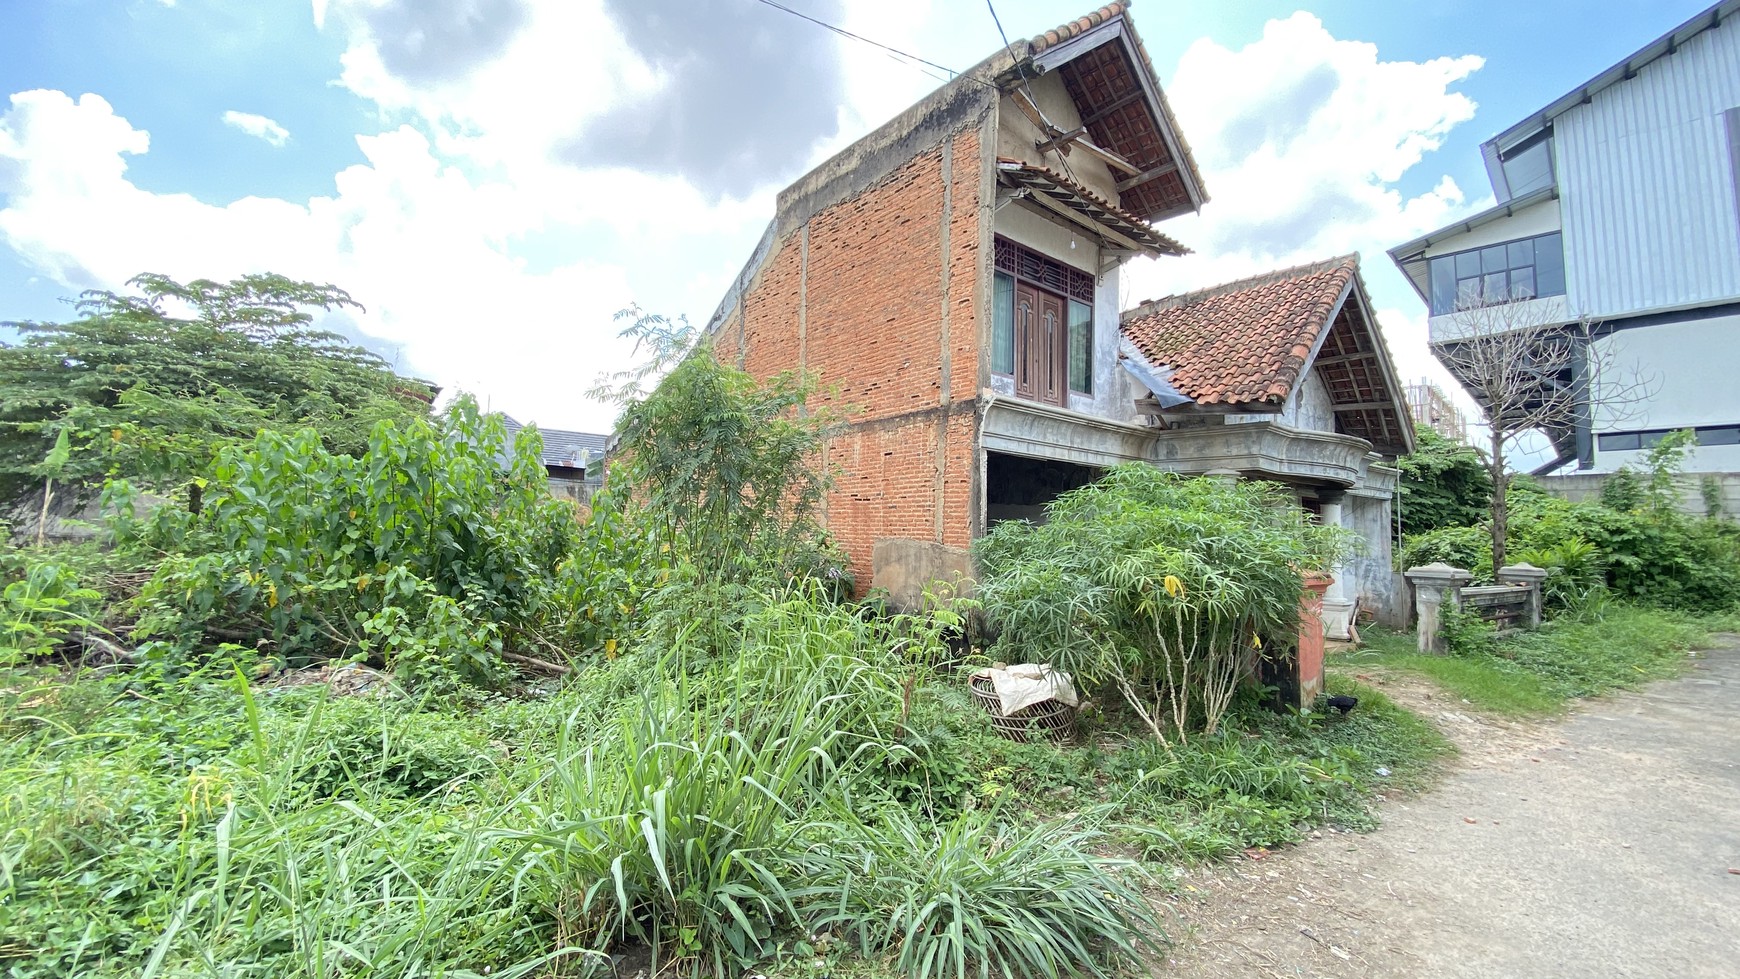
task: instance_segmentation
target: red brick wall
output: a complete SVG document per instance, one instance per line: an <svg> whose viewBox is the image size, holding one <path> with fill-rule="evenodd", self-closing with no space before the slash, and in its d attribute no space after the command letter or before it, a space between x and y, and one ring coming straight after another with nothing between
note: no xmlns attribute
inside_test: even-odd
<svg viewBox="0 0 1740 979"><path fill-rule="evenodd" d="M981 169L979 130L975 122L956 132L948 143L921 153L860 194L822 210L778 241L747 291L740 311L715 338L717 355L761 377L799 366L816 373L821 387L811 404L840 413L849 426L831 441L826 454L838 484L826 504L826 524L850 555L861 590L871 585L870 551L877 540L890 537L935 541L962 548L969 543L976 510L976 398L979 352L976 307Z"/></svg>

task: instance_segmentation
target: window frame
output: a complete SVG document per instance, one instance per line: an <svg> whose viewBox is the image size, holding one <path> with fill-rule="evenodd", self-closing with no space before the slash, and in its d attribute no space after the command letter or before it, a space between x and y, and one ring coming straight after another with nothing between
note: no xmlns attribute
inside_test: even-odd
<svg viewBox="0 0 1740 979"><path fill-rule="evenodd" d="M1512 302L1564 296L1567 289L1563 251L1563 231L1559 230L1430 256L1427 260L1427 302L1431 316L1452 315L1466 309L1469 302ZM1556 280L1543 290L1541 270L1544 264ZM1500 298L1487 298L1494 279L1502 280L1494 290ZM1526 261L1518 261L1516 257L1527 244ZM1552 247L1543 246L1547 239L1557 239ZM1446 308L1445 298L1453 305Z"/></svg>
<svg viewBox="0 0 1740 979"><path fill-rule="evenodd" d="M1001 235L994 236L991 357L992 374L1013 379L1025 352L1019 349L1020 332L1013 309L1022 286L1057 299L1064 309L1062 373L1064 407L1070 394L1093 396L1094 339L1096 322L1097 276ZM1077 327L1085 325L1085 348L1080 352L1084 375L1077 377ZM1073 314L1077 306L1086 310L1086 322L1078 325ZM1006 299L1010 306L1006 316L1002 305ZM1006 290L999 286L1003 280L1010 284Z"/></svg>

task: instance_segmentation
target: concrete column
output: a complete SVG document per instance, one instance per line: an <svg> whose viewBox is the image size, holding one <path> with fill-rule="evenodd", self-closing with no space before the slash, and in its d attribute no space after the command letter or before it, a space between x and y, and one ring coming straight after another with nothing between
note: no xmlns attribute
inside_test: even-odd
<svg viewBox="0 0 1740 979"><path fill-rule="evenodd" d="M1470 572L1439 562L1407 570L1404 574L1414 587L1418 630L1417 649L1423 653L1441 654L1448 651L1442 632L1442 611L1446 606L1459 609L1461 605L1461 588L1473 579Z"/></svg>
<svg viewBox="0 0 1740 979"><path fill-rule="evenodd" d="M1531 629L1538 628L1542 620L1542 585L1550 572L1525 562L1506 566L1498 570L1495 577L1499 584L1527 586L1530 594L1526 616L1527 627Z"/></svg>
<svg viewBox="0 0 1740 979"><path fill-rule="evenodd" d="M1334 640L1347 641L1351 639L1355 603L1347 593L1344 584L1346 576L1344 567L1339 563L1330 571L1332 579L1324 593L1322 604L1322 616L1326 638ZM1344 492L1340 490L1321 490L1316 494L1320 504L1320 517L1322 525L1343 528L1342 503Z"/></svg>

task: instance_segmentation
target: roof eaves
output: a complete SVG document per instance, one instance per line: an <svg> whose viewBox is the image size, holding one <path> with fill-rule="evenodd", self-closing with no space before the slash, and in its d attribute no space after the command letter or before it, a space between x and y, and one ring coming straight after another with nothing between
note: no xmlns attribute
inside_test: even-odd
<svg viewBox="0 0 1740 979"><path fill-rule="evenodd" d="M1546 127L1553 119L1574 107L1584 103L1603 90L1635 76L1637 72L1650 63L1677 51L1678 47L1703 31L1717 27L1731 16L1740 12L1740 0L1721 0L1640 49L1486 142L1498 148L1507 149Z"/></svg>

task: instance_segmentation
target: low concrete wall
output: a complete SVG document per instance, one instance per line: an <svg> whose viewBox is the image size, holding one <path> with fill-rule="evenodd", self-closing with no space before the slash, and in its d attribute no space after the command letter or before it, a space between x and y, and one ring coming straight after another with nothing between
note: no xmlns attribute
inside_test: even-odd
<svg viewBox="0 0 1740 979"><path fill-rule="evenodd" d="M910 611L923 608L926 590L937 590L939 586L952 589L951 594L962 598L972 593L974 571L970 551L926 541L887 538L874 542L872 559L872 586L887 591L889 605L899 610Z"/></svg>
<svg viewBox="0 0 1740 979"><path fill-rule="evenodd" d="M1711 480L1717 485L1722 515L1740 520L1740 473L1685 474L1677 478L1681 511L1698 517L1706 514L1703 486L1705 480ZM1577 473L1564 475L1540 477L1538 481L1547 492L1555 496L1575 502L1599 500L1602 486L1611 473Z"/></svg>

